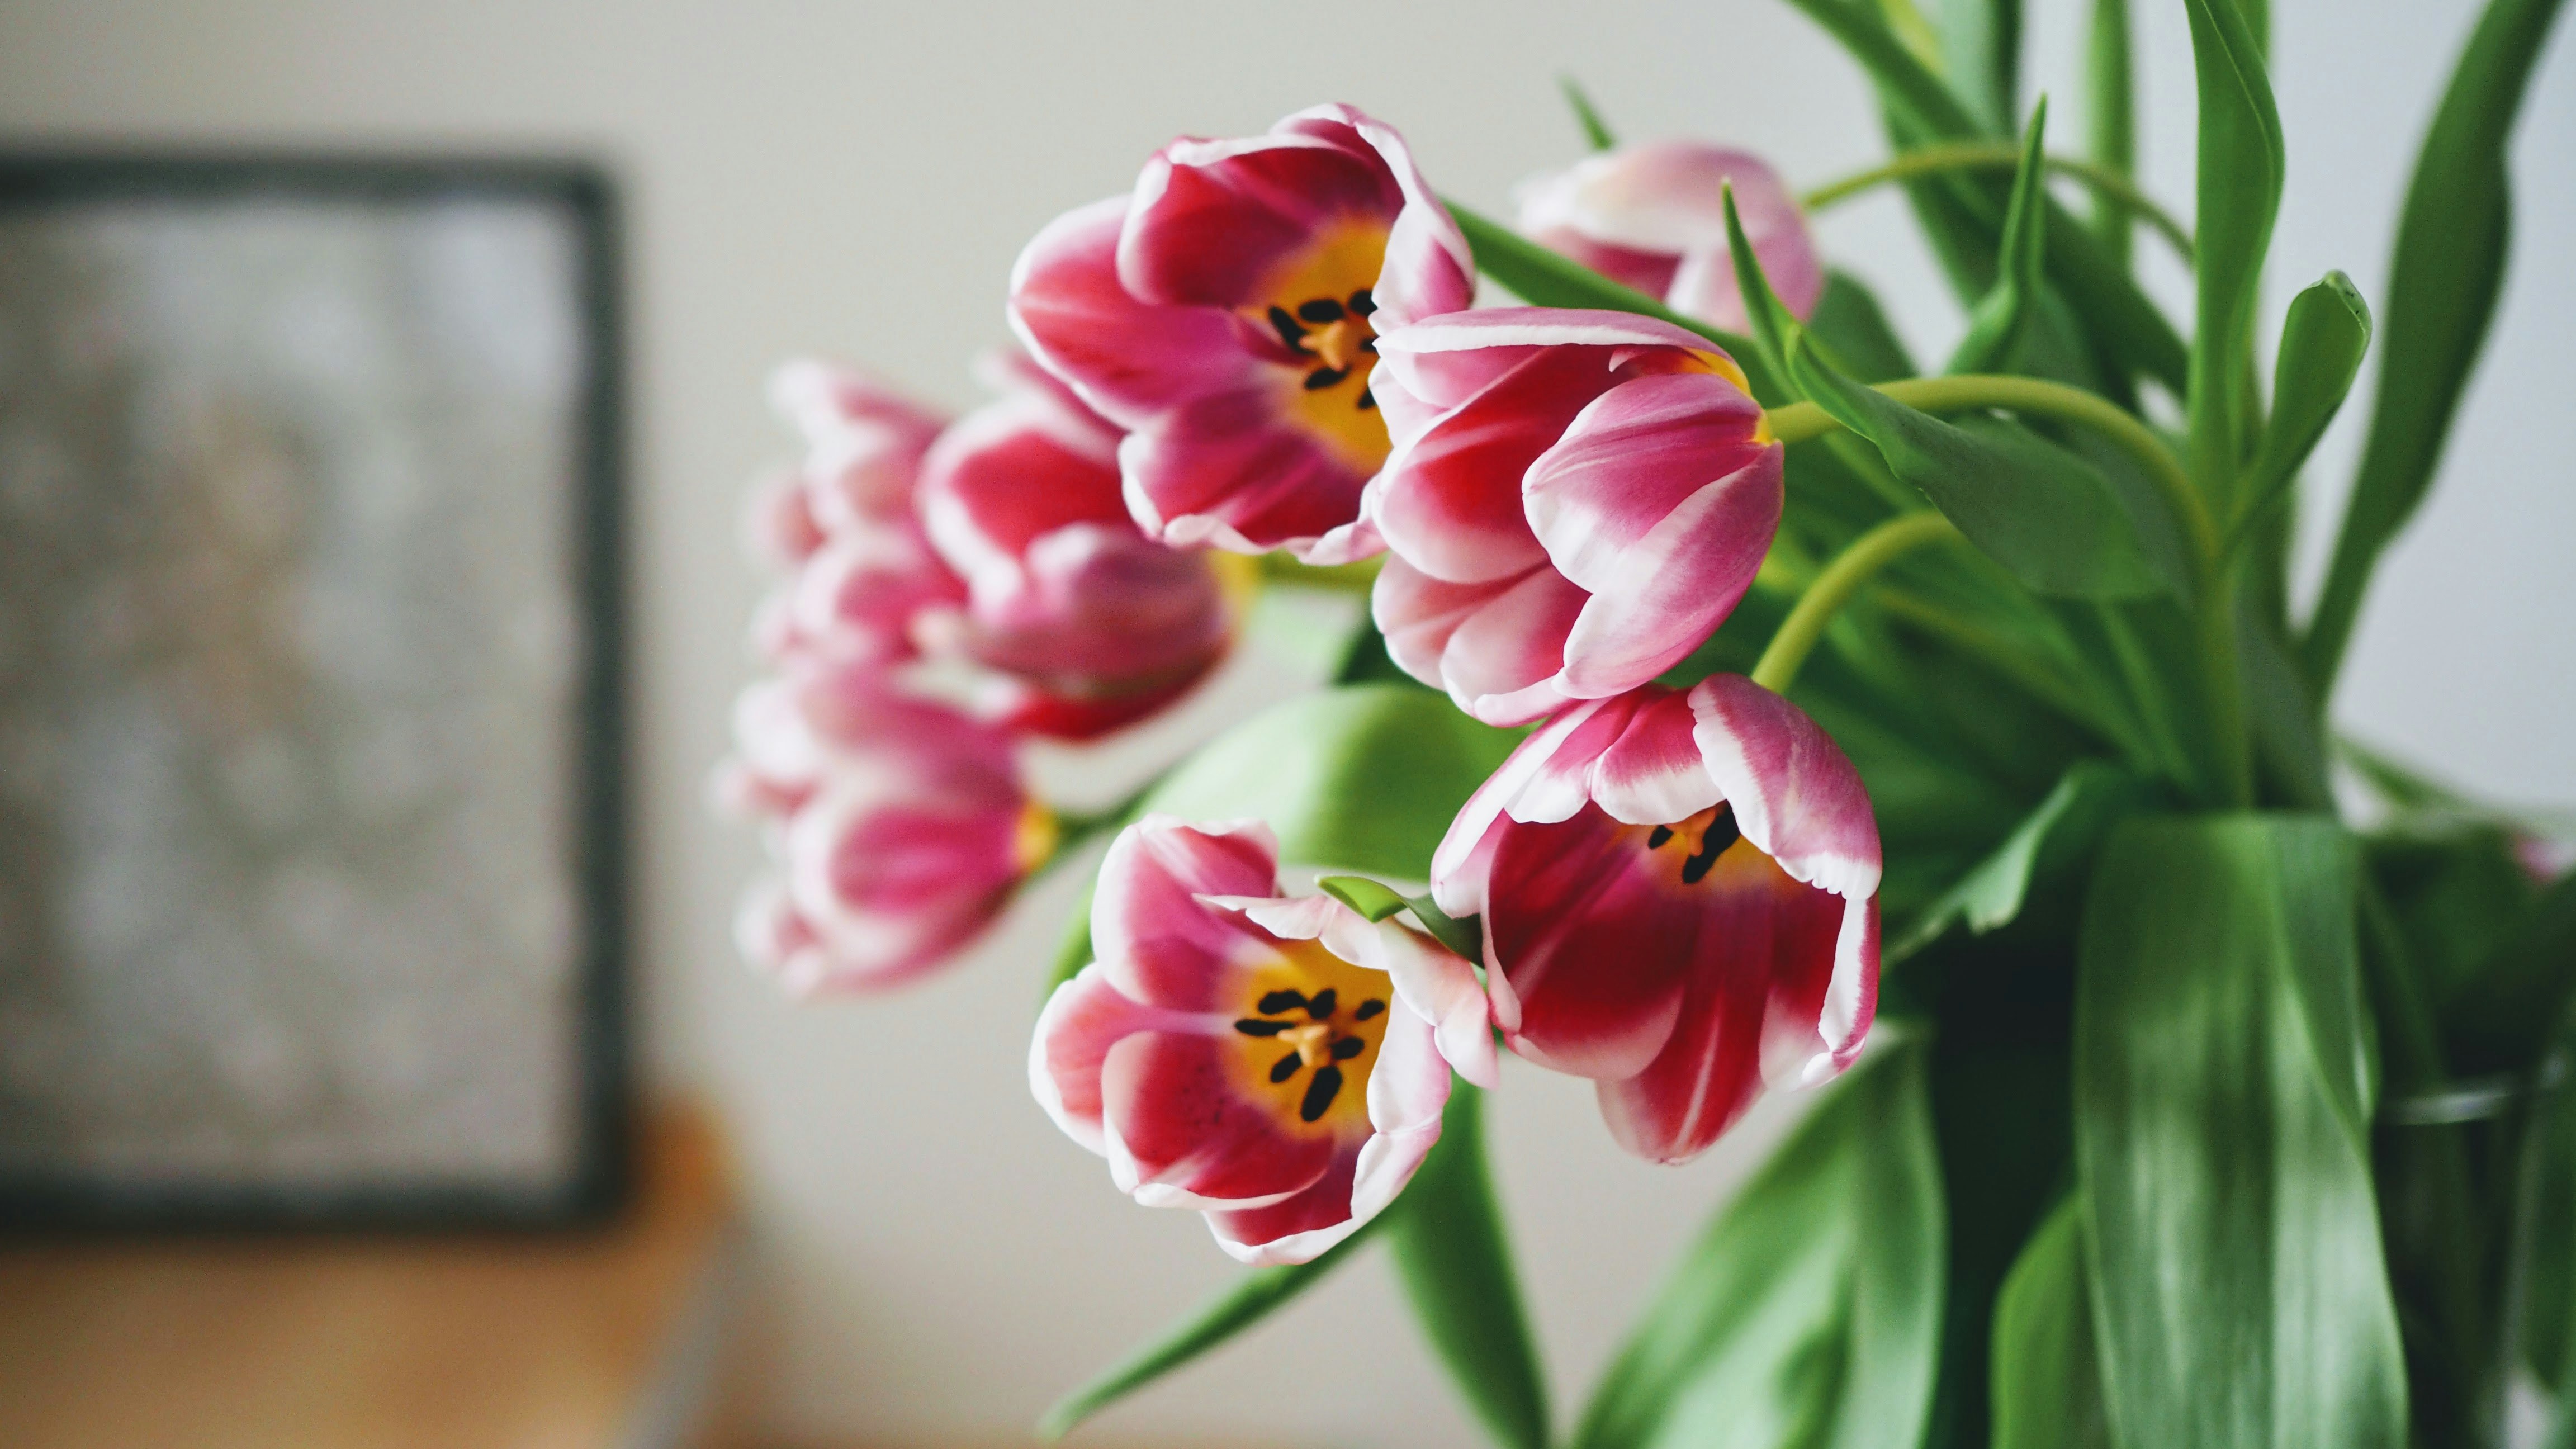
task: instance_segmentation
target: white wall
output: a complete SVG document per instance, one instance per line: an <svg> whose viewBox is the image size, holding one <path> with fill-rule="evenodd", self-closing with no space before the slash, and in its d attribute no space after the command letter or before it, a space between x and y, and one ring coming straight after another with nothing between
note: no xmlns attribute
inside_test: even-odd
<svg viewBox="0 0 2576 1449"><path fill-rule="evenodd" d="M688 5L667 1L11 0L0 8L0 134L567 149L604 153L628 181L635 270L643 944L650 1059L665 1080L701 1083L731 1112L772 1264L785 1352L768 1421L786 1437L1012 1439L1050 1397L1215 1286L1228 1271L1193 1216L1133 1209L1025 1100L1024 1037L1064 887L1040 892L1013 929L956 972L894 999L793 1008L732 963L726 921L753 844L703 815L699 787L746 663L738 639L758 582L732 547L739 481L785 446L759 399L771 361L799 349L845 355L964 405L967 356L1002 339L1002 281L1020 242L1058 209L1124 188L1145 152L1176 133L1242 134L1315 100L1351 99L1403 126L1438 186L1492 207L1520 174L1577 152L1551 77L1576 71L1626 134L1732 137L1812 183L1878 155L1860 83L1819 34L1774 0L1577 6L1518 0L1368 8L1223 3ZM2351 725L2481 788L2576 803L2576 580L2576 410L2566 403L2565 339L2575 332L2576 58L2562 33L2544 62L2519 143L2520 266L2440 493L2382 576L2342 698ZM2464 0L2275 0L2292 176L2276 250L2277 301L2330 265L2378 292L2396 200L2423 119L2473 10ZM1578 1084L1517 1070L1494 1111L1506 1187L1562 1398L1589 1379L1663 1261L1740 1169L1740 1151L1673 1172L1626 1162L1607 1146ZM1115 1434L1160 1439L1224 1429L1252 1441L1463 1445L1472 1435L1411 1338L1381 1267L1367 1264L1112 1422ZM1926 351L1957 324L1890 201L1836 211L1824 229L1833 252L1877 280ZM2188 210L2189 78L2179 7L2147 2L2148 180ZM2071 75L2078 6L2058 0L2036 24L2048 74ZM2329 439L2322 477L2347 477L2357 428Z"/></svg>

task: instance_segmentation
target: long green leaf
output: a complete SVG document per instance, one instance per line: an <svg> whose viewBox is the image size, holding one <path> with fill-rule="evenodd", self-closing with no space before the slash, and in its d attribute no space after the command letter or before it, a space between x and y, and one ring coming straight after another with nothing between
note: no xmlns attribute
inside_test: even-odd
<svg viewBox="0 0 2576 1449"><path fill-rule="evenodd" d="M2043 593L2074 598L2136 598L2163 590L2181 593L2185 585L2143 545L2131 505L2099 469L2075 453L2017 424L1979 416L1947 423L1849 380L1809 347L1794 347L1790 365L1800 387L1831 416L1875 445L1898 477L1922 491L1969 540L2030 587Z"/></svg>
<svg viewBox="0 0 2576 1449"><path fill-rule="evenodd" d="M1095 1413L1212 1350L1303 1293L1358 1250L1388 1219L1384 1213L1309 1263L1250 1269L1186 1320L1115 1367L1053 1405L1036 1425L1039 1436L1049 1440L1059 1438Z"/></svg>
<svg viewBox="0 0 2576 1449"><path fill-rule="evenodd" d="M2286 315L2275 367L2273 411L2248 474L2234 534L2243 538L2290 489L2296 474L2347 396L2368 348L2372 322L2367 304L2343 273L2336 271L2297 295Z"/></svg>
<svg viewBox="0 0 2576 1449"><path fill-rule="evenodd" d="M1521 1297L1483 1141L1481 1091L1460 1081L1446 1108L1441 1142L1391 1210L1389 1249L1425 1334L1494 1441L1508 1449L1545 1449L1550 1440L1546 1384Z"/></svg>
<svg viewBox="0 0 2576 1449"><path fill-rule="evenodd" d="M1967 329L1944 370L1952 374L2004 372L2042 297L2047 207L2044 145L2047 109L2044 96L2032 115L2007 208L1994 286L1972 311Z"/></svg>
<svg viewBox="0 0 2576 1449"><path fill-rule="evenodd" d="M1617 146L1616 138L1579 82L1570 73L1560 76L1560 87L1591 147L1597 152L1608 152Z"/></svg>
<svg viewBox="0 0 2576 1449"><path fill-rule="evenodd" d="M2075 1028L2076 1144L2107 1399L2120 1443L2187 1449L2312 1445L2399 1449L2408 1442L2405 1368L2381 1243L2368 1137L2376 1086L2353 937L2357 859L2350 837L2328 816L2240 814L2132 820L2112 835L2097 866L2081 929Z"/></svg>
<svg viewBox="0 0 2576 1449"><path fill-rule="evenodd" d="M1991 1361L1993 1418L1992 1449L2110 1449L2112 1441L2104 1402L2083 1253L2080 1204L2071 1197L2054 1210L2031 1239L2007 1279L1995 1307Z"/></svg>
<svg viewBox="0 0 2576 1449"><path fill-rule="evenodd" d="M1915 1449L1925 1428L1940 1330L1944 1235L1939 1158L1933 1148L1922 1047L1901 1044L1864 1063L1800 1126L1691 1247L1600 1384L1573 1440L1578 1449L1784 1449L1790 1445Z"/></svg>
<svg viewBox="0 0 2576 1449"><path fill-rule="evenodd" d="M2009 130L2019 113L2018 87L2022 21L2022 0L1943 0L1939 13L1940 51L1951 87L1980 112L1988 125L1998 130Z"/></svg>
<svg viewBox="0 0 2576 1449"><path fill-rule="evenodd" d="M1884 953L1888 964L1905 959L1937 939L1953 925L1962 923L1980 936L2007 924L2018 916L2033 879L2043 873L2043 859L2061 867L2100 840L2119 812L2135 802L2140 788L2136 778L2094 759L2077 763L1992 854L1981 861L1925 911Z"/></svg>
<svg viewBox="0 0 2576 1449"><path fill-rule="evenodd" d="M2449 84L2417 160L2397 236L2388 294L2379 386L2369 436L2303 653L2320 698L2330 695L2364 594L2380 554L2409 520L2428 490L2500 293L2511 227L2506 145L2560 0L2490 0Z"/></svg>
<svg viewBox="0 0 2576 1449"><path fill-rule="evenodd" d="M2198 100L2196 253L2197 305L2186 407L2195 475L2221 519L2229 517L2247 429L2247 381L2260 276L2279 205L2285 166L2282 132L2259 44L2234 0L2186 0L2194 53Z"/></svg>

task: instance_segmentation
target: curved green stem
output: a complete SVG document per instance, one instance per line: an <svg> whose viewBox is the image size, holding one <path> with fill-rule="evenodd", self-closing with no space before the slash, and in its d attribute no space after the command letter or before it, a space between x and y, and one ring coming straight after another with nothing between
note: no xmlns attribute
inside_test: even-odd
<svg viewBox="0 0 2576 1449"><path fill-rule="evenodd" d="M1834 616L1871 577L1897 558L1917 547L1961 535L1946 517L1936 512L1922 511L1887 520L1858 537L1817 576L1777 630L1750 675L1755 683L1783 694Z"/></svg>
<svg viewBox="0 0 2576 1449"><path fill-rule="evenodd" d="M2010 142L1962 142L1931 145L1904 152L1889 162L1810 190L1802 199L1808 211L1816 211L1877 186L1951 171L1972 170L2015 170L2020 160L2018 144ZM2194 257L2192 237L2179 221L2117 171L2079 158L2051 156L2044 159L2047 169L2082 182L2107 202L2132 213L2164 237L2186 262Z"/></svg>
<svg viewBox="0 0 2576 1449"><path fill-rule="evenodd" d="M1972 374L1948 377L1901 380L1878 385L1876 390L1908 406L1935 413L1994 407L2051 417L2085 426L2122 448L2145 468L2186 529L2204 569L2218 556L2220 537L2207 505L2179 460L2151 428L2115 404L2082 389L2034 378ZM1767 411L1764 422L1773 436L1785 443L1799 442L1834 431L1842 425L1813 403L1800 403Z"/></svg>

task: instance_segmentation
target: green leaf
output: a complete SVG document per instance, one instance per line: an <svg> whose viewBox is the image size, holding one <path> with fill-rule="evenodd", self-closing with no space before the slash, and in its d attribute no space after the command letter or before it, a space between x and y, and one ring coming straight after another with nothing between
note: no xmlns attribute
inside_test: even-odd
<svg viewBox="0 0 2576 1449"><path fill-rule="evenodd" d="M2273 411L2247 478L2235 534L2245 539L2273 504L2286 497L2295 476L2347 396L2370 342L2371 320L2367 304L2344 274L2336 270L2297 296L2287 312L2276 362Z"/></svg>
<svg viewBox="0 0 2576 1449"><path fill-rule="evenodd" d="M1963 921L1972 933L1982 935L2011 922L2019 914L2032 880L2041 875L2044 856L2051 867L2062 868L2097 843L2119 814L2134 804L2141 790L2136 778L2095 759L2078 762L2003 843L1940 897L1884 953L1888 965L1907 958L1940 937L1952 925Z"/></svg>
<svg viewBox="0 0 2576 1449"><path fill-rule="evenodd" d="M2376 1082L2354 945L2357 856L2351 839L2329 816L2250 814L2134 819L2114 832L2097 865L2081 928L2075 1031L2075 1137L2107 1402L2121 1444L2192 1449L2329 1444L2365 1449L2401 1449L2408 1441L2405 1368L2382 1248L2368 1137Z"/></svg>
<svg viewBox="0 0 2576 1449"><path fill-rule="evenodd" d="M1343 902L1371 922L1381 922L1400 912L1411 910L1424 930L1452 952L1474 963L1482 960L1481 921L1476 917L1454 918L1441 911L1430 893L1407 897L1379 881L1360 876L1336 875L1319 879L1317 888Z"/></svg>
<svg viewBox="0 0 2576 1449"><path fill-rule="evenodd" d="M1560 76L1560 86L1569 105L1574 112L1588 142L1597 153L1614 149L1617 144L1615 137L1598 112L1588 95L1570 73Z"/></svg>
<svg viewBox="0 0 2576 1449"><path fill-rule="evenodd" d="M2529 1129L2533 1189L2524 1208L2524 1229L2531 1234L2531 1249L2524 1288L2526 1309L2520 1333L2528 1369L2561 1400L2556 1449L2576 1449L2576 1091L2563 1081L2544 1095Z"/></svg>
<svg viewBox="0 0 2576 1449"><path fill-rule="evenodd" d="M2558 0L2490 0L2449 84L2417 160L2394 247L2377 399L2363 456L2303 652L2320 697L2330 694L2366 587L2382 551L2407 522L2426 494L2500 293L2511 226L2507 142L2558 6Z"/></svg>
<svg viewBox="0 0 2576 1449"><path fill-rule="evenodd" d="M2462 1073L2530 1070L2569 1020L2571 1001L2576 1001L2576 872L2561 876L2514 918L2508 930L2467 974L2465 983L2443 1005L2444 1024L2453 1067Z"/></svg>
<svg viewBox="0 0 2576 1449"><path fill-rule="evenodd" d="M1443 696L1408 686L1356 684L1288 700L1228 731L1175 769L1143 802L1143 810L1199 821L1257 817L1274 829L1284 863L1341 867L1404 879L1427 879L1431 855L1460 807L1517 743L1518 733L1484 726L1463 715Z"/></svg>
<svg viewBox="0 0 2576 1449"><path fill-rule="evenodd" d="M1986 124L1998 130L2009 129L2018 113L2019 54L2022 34L2022 6L2019 0L1943 0L1939 13L1940 52L1951 87L1983 114Z"/></svg>
<svg viewBox="0 0 2576 1449"><path fill-rule="evenodd" d="M1458 1081L1445 1111L1441 1142L1390 1210L1390 1252L1426 1336L1494 1441L1508 1449L1546 1449L1551 1437L1545 1380L1520 1295L1483 1141L1481 1091Z"/></svg>
<svg viewBox="0 0 2576 1449"><path fill-rule="evenodd" d="M2082 1244L2080 1203L2070 1196L2053 1211L2031 1239L2005 1281L1994 1314L1991 1362L1993 1418L1992 1449L2111 1449Z"/></svg>
<svg viewBox="0 0 2576 1449"><path fill-rule="evenodd" d="M2094 599L2142 597L2163 590L2182 593L2185 585L2143 548L2131 505L2100 470L2073 452L2017 424L1980 416L1947 423L1848 380L1810 348L1798 347L1789 361L1800 385L1828 414L1875 444L1897 477L1921 490L1976 546L2030 587L2045 594Z"/></svg>
<svg viewBox="0 0 2576 1449"><path fill-rule="evenodd" d="M1761 265L1742 227L1730 184L1722 186L1721 194L1732 267L1738 282L1739 290L1764 366L1785 376L1789 341L1800 330L1796 320L1770 287ZM1790 377L1793 388L1797 379Z"/></svg>
<svg viewBox="0 0 2576 1449"><path fill-rule="evenodd" d="M2279 205L2285 167L2282 134L2259 43L2233 0L2186 0L2194 51L2198 104L2196 251L2197 305L2186 404L2195 476L2222 518L2229 516L2246 432L2247 381L2260 276Z"/></svg>
<svg viewBox="0 0 2576 1449"><path fill-rule="evenodd" d="M1862 382L1875 383L1916 376L1918 370L1870 288L1847 272L1828 271L1824 291L1805 326L1808 333L1841 360L1847 372Z"/></svg>
<svg viewBox="0 0 2576 1449"><path fill-rule="evenodd" d="M2095 0L2087 41L2088 152L2093 162L2124 178L2133 174L2135 154L2135 111L2130 29L2126 0ZM2135 224L2132 214L2096 193L2092 224L2106 256L2124 270L2129 267Z"/></svg>
<svg viewBox="0 0 2576 1449"><path fill-rule="evenodd" d="M1995 284L1972 311L1967 330L1945 369L1950 374L2004 372L2042 295L2047 202L2044 144L2047 104L2043 96L2032 116L2007 207Z"/></svg>
<svg viewBox="0 0 2576 1449"><path fill-rule="evenodd" d="M1671 310L1657 299L1616 282L1564 256L1527 239L1454 200L1442 200L1471 247L1479 270L1526 302L1538 306L1621 311L1665 321L1714 341L1744 368L1756 399L1773 406L1784 400L1779 380L1764 368L1752 340Z"/></svg>
<svg viewBox="0 0 2576 1449"><path fill-rule="evenodd" d="M1358 1250L1389 1218L1383 1213L1309 1263L1249 1269L1190 1317L1115 1367L1056 1403L1038 1422L1037 1434L1048 1441L1058 1439L1095 1413L1212 1350L1303 1293Z"/></svg>
<svg viewBox="0 0 2576 1449"><path fill-rule="evenodd" d="M1597 1389L1573 1442L1580 1449L1752 1449L1777 1445L1830 1445L1840 1449L1914 1449L1924 1431L1940 1334L1945 1225L1920 1044L1882 1047L1809 1116L1723 1210L1687 1253Z"/></svg>

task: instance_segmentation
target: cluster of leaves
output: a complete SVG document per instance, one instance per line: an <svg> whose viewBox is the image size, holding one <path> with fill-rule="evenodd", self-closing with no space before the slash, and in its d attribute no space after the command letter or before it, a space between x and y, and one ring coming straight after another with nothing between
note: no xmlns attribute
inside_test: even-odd
<svg viewBox="0 0 2576 1449"><path fill-rule="evenodd" d="M1795 694L1861 767L1887 844L1887 1043L1832 1092L1690 1249L1575 1423L1573 1446L2500 1443L2504 1383L2517 1364L2564 1397L2555 1443L2576 1446L2576 1104L2557 1091L2576 969L2576 875L2538 886L2518 856L2535 826L2456 798L2366 754L2352 761L2384 798L2388 823L2363 835L2332 813L2324 706L2371 568L2424 495L2499 290L2508 220L2504 143L2557 0L2490 0L2425 141L2398 235L2377 411L2320 606L2303 630L2289 617L2285 500L2364 360L2370 311L2338 273L2292 303L2266 393L2254 358L2259 280L2286 169L2259 0L2187 0L2199 95L2195 314L2188 342L2136 286L2130 266L2128 19L2123 0L2095 0L2089 109L2094 215L2078 218L2050 192L2044 106L2020 132L2017 164L1947 165L2009 143L2018 105L2019 0L1794 0L1873 80L1909 199L1970 320L1941 377L1922 378L1863 284L1839 273L1803 325L1776 309L1746 246L1736 252L1756 336L1726 337L1454 207L1487 275L1532 303L1647 312L1715 337L1739 358L1790 448L1787 516L1757 589L1672 681L1750 668L1810 583L1859 539L1929 503L1974 546L1910 552L1830 625ZM1138 808L1269 820L1287 861L1418 882L1451 815L1515 742L1396 675L1364 634L1338 687L1251 721L1174 772ZM1262 1269L1050 1416L1056 1432L1212 1347L1383 1238L1434 1344L1496 1442L1522 1449L1559 1443L1484 1159L1477 1097L1463 1093L1430 1164L1382 1219L1311 1265ZM1444 937L1472 930L1365 878L1332 885L1373 917L1410 909ZM2179 437L2148 423L2138 399L2160 388L2184 405ZM1087 919L1076 917L1058 976L1088 960ZM1579 101L1585 132L1606 146L1609 127Z"/></svg>

